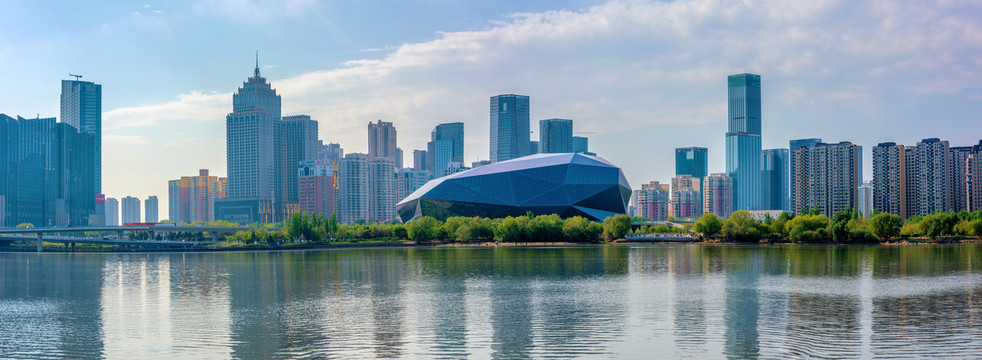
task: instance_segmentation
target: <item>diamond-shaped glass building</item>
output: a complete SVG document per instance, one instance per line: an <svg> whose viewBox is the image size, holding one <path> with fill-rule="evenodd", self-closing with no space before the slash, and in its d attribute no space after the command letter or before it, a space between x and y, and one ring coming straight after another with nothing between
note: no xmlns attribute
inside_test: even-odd
<svg viewBox="0 0 982 360"><path fill-rule="evenodd" d="M599 157L582 154L560 153L556 154L537 154L483 166L430 181L397 204L395 209L404 223L422 216L430 216L442 220L454 216L476 216L494 218L525 215L527 211L537 215L557 214L563 218L581 216L591 220L602 220L609 216L625 213L631 192L627 179L618 167Z"/></svg>

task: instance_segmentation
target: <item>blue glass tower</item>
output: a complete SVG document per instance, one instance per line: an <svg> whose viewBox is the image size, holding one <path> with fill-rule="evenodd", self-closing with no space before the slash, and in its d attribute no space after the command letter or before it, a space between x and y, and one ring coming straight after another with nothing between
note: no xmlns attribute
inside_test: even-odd
<svg viewBox="0 0 982 360"><path fill-rule="evenodd" d="M708 149L700 147L688 147L686 148L676 148L675 161L676 170L675 175L688 175L701 180L708 175Z"/></svg>
<svg viewBox="0 0 982 360"><path fill-rule="evenodd" d="M530 136L530 118L529 113L530 105L529 96L510 94L491 96L490 105L490 159L492 163L520 157L530 154L531 147Z"/></svg>
<svg viewBox="0 0 982 360"><path fill-rule="evenodd" d="M101 193L101 125L102 121L101 96L101 84L96 84L92 82L75 80L63 80L61 96L61 122L73 126L80 134L92 134L94 148L92 153L94 166L94 188L96 193Z"/></svg>
<svg viewBox="0 0 982 360"><path fill-rule="evenodd" d="M463 163L464 157L463 151L464 125L461 121L452 123L446 123L437 125L431 133L431 140L427 145L426 157L427 169L431 171L435 177L440 177L443 172L448 166L448 162L454 162Z"/></svg>
<svg viewBox="0 0 982 360"><path fill-rule="evenodd" d="M573 121L568 119L547 119L539 121L539 153L568 153L573 152Z"/></svg>
<svg viewBox="0 0 982 360"><path fill-rule="evenodd" d="M761 166L760 162L761 146L761 87L759 75L745 73L728 76L728 114L728 131L726 135L726 172L733 180L734 192L733 201L735 210L760 210L761 192Z"/></svg>
<svg viewBox="0 0 982 360"><path fill-rule="evenodd" d="M790 211L790 207L788 202L789 196L789 172L788 170L790 162L789 153L788 149L769 149L761 151L761 160L762 172L761 176L762 186L762 196L761 205L764 210L777 210Z"/></svg>

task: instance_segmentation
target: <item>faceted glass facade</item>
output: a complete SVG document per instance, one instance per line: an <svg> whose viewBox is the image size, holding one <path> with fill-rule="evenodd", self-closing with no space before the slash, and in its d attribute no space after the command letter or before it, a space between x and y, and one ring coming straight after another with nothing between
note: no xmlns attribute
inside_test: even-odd
<svg viewBox="0 0 982 360"><path fill-rule="evenodd" d="M592 220L601 220L612 215L625 213L631 193L630 186L620 169L603 159L589 155L565 153L561 154L539 154L484 166L430 181L395 206L399 215L404 222L423 216L445 219L452 216L476 216L496 218L523 215L531 211L534 215L557 214L563 217L582 216Z"/></svg>
<svg viewBox="0 0 982 360"><path fill-rule="evenodd" d="M735 210L758 210L760 206L761 194L760 172L761 132L761 84L759 75L746 73L728 76L728 131L726 135L726 174L734 179L734 202Z"/></svg>

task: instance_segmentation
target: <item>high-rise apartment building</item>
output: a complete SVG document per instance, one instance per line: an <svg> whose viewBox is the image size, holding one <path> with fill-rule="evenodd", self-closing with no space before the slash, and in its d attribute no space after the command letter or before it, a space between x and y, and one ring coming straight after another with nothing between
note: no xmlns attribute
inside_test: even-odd
<svg viewBox="0 0 982 360"><path fill-rule="evenodd" d="M795 199L793 195L796 191L794 180L796 177L795 169L792 165L795 161L795 151L805 147L815 146L817 144L822 142L822 140L817 138L808 138L806 139L802 139L790 140L789 145L790 162L789 165L789 206L790 204L789 212L795 213L803 210L795 203ZM808 212L806 208L804 212Z"/></svg>
<svg viewBox="0 0 982 360"><path fill-rule="evenodd" d="M396 199L395 178L396 168L393 159L378 157L368 162L369 172L368 180L369 182L369 220L374 223L382 223L394 220L396 218L395 205L399 199Z"/></svg>
<svg viewBox="0 0 982 360"><path fill-rule="evenodd" d="M428 150L413 150L413 168L419 170L429 170L428 161Z"/></svg>
<svg viewBox="0 0 982 360"><path fill-rule="evenodd" d="M320 144L317 138L318 134L318 123L306 115L297 115L293 116L283 116L281 126L281 154L282 158L280 162L281 168L282 200L283 204L299 204L297 165L302 161L318 159L320 149Z"/></svg>
<svg viewBox="0 0 982 360"><path fill-rule="evenodd" d="M281 98L261 74L257 63L253 74L233 96L233 110L226 118L228 189L228 200L220 201L219 207L226 201L235 200L236 207L247 205L242 201L254 201L253 209L266 208L258 204L264 200L274 202L274 207L278 207L282 199L280 158ZM249 219L258 219L258 216L250 216ZM219 210L219 214L226 213Z"/></svg>
<svg viewBox="0 0 982 360"><path fill-rule="evenodd" d="M818 143L814 146L801 148L795 151L793 166L796 174L794 198L800 212L816 208L823 214L831 217L838 211L858 207L858 190L862 177L862 147L848 142L841 142L837 144Z"/></svg>
<svg viewBox="0 0 982 360"><path fill-rule="evenodd" d="M907 152L904 146L891 142L878 143L872 150L873 184L876 184L872 189L872 208L879 212L885 212L904 217L908 215L907 202L907 162L905 158Z"/></svg>
<svg viewBox="0 0 982 360"><path fill-rule="evenodd" d="M701 179L686 174L674 176L671 181L671 192L670 215L676 218L694 218L702 215Z"/></svg>
<svg viewBox="0 0 982 360"><path fill-rule="evenodd" d="M157 196L149 196L144 202L144 209L145 207L144 215L145 221L143 222L150 223L155 223L159 221L159 217L158 213L159 209L159 204Z"/></svg>
<svg viewBox="0 0 982 360"><path fill-rule="evenodd" d="M321 146L319 150L317 160L327 160L333 162L337 162L344 157L344 152L339 143L330 143L325 145L322 141L318 140L318 142Z"/></svg>
<svg viewBox="0 0 982 360"><path fill-rule="evenodd" d="M917 213L922 216L938 211L947 211L951 209L952 197L951 184L952 168L951 154L948 142L935 138L929 138L917 143L915 149L917 169Z"/></svg>
<svg viewBox="0 0 982 360"><path fill-rule="evenodd" d="M121 204L122 214L121 220L124 225L130 223L141 223L141 203L139 199L131 196L128 196L121 199Z"/></svg>
<svg viewBox="0 0 982 360"><path fill-rule="evenodd" d="M384 122L379 120L375 123L368 122L368 143L369 147L368 156L368 160L370 161L380 157L392 160L394 165L397 161L397 136L395 128L391 122Z"/></svg>
<svg viewBox="0 0 982 360"><path fill-rule="evenodd" d="M339 221L346 224L359 223L366 223L370 220L369 209L369 162L366 154L356 153L348 153L339 163Z"/></svg>
<svg viewBox="0 0 982 360"><path fill-rule="evenodd" d="M61 122L70 125L75 128L78 133L93 135L90 145L92 157L94 182L94 193L101 193L102 178L101 163L101 129L102 121L101 84L96 84L92 82L76 80L63 80L61 95Z"/></svg>
<svg viewBox="0 0 982 360"><path fill-rule="evenodd" d="M539 153L569 153L573 152L573 121L568 119L547 119L539 121Z"/></svg>
<svg viewBox="0 0 982 360"><path fill-rule="evenodd" d="M215 212L215 201L227 198L227 179L223 177L209 176L209 169L199 169L199 176L187 176L168 181L168 210L169 220L178 223L191 223L197 221L209 222L217 220Z"/></svg>
<svg viewBox="0 0 982 360"><path fill-rule="evenodd" d="M307 160L299 163L298 169L299 211L308 214L313 214L328 217L332 214L337 214L337 199L339 184L336 169L337 163L326 160Z"/></svg>
<svg viewBox="0 0 982 360"><path fill-rule="evenodd" d="M432 173L427 170L423 170L412 168L400 168L394 173L395 183L396 203L400 202L433 178Z"/></svg>
<svg viewBox="0 0 982 360"><path fill-rule="evenodd" d="M858 209L864 217L869 217L873 208L873 196L875 189L874 184L870 181L866 181L859 187L858 192L859 199L858 202Z"/></svg>
<svg viewBox="0 0 982 360"><path fill-rule="evenodd" d="M530 154L531 147L529 121L530 102L528 96L509 94L490 97L490 162L497 162L517 158Z"/></svg>
<svg viewBox="0 0 982 360"><path fill-rule="evenodd" d="M727 175L733 178L734 188L734 202L735 210L760 210L761 190L761 166L760 162L761 144L761 83L759 75L745 73L728 76L728 130L726 134L726 169Z"/></svg>
<svg viewBox="0 0 982 360"><path fill-rule="evenodd" d="M120 214L119 201L114 198L107 198L105 204L105 226L120 226Z"/></svg>
<svg viewBox="0 0 982 360"><path fill-rule="evenodd" d="M982 148L982 144L973 146L954 146L950 147L951 171L949 180L950 182L949 188L951 192L951 201L950 208L954 211L967 210L967 183L968 179L967 168L967 162L970 155L978 153Z"/></svg>
<svg viewBox="0 0 982 360"><path fill-rule="evenodd" d="M675 175L689 175L695 178L701 179L708 176L708 149L701 147L688 147L684 148L675 148Z"/></svg>
<svg viewBox="0 0 982 360"><path fill-rule="evenodd" d="M982 153L975 153L969 155L966 161L966 210L972 212L982 210Z"/></svg>
<svg viewBox="0 0 982 360"><path fill-rule="evenodd" d="M703 179L703 213L712 213L722 218L727 218L733 211L733 179L722 173L713 173Z"/></svg>
<svg viewBox="0 0 982 360"><path fill-rule="evenodd" d="M640 217L653 220L665 220L669 217L670 188L669 184L661 184L657 181L651 181L650 183L641 185L641 189L635 191L634 198L636 202L635 207L635 214Z"/></svg>
<svg viewBox="0 0 982 360"><path fill-rule="evenodd" d="M761 207L765 210L775 210L790 211L789 196L789 175L790 157L788 149L767 149L761 151Z"/></svg>

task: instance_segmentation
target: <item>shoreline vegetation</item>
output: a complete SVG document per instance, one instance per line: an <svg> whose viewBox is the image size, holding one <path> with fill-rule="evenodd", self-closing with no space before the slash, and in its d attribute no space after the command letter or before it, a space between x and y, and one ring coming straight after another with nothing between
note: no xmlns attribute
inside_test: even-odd
<svg viewBox="0 0 982 360"><path fill-rule="evenodd" d="M982 212L938 212L925 216L912 216L905 220L895 214L875 213L867 218L854 209L840 211L830 218L814 210L798 216L783 212L778 218L766 217L760 221L753 219L748 211L736 211L726 220L708 212L691 224L679 224L670 219L664 224L636 226L631 221L650 221L621 215L611 216L599 224L578 216L564 219L555 214L534 216L530 212L523 216L493 219L476 217L452 217L443 222L427 216L405 224L340 224L334 215L326 217L296 213L277 230L262 227L229 235L222 241L203 246L183 249L105 245L45 246L45 251L121 252L145 252L319 249L358 247L423 246L442 247L471 246L561 246L617 244L653 244L666 242L648 239L641 241L624 239L629 234L664 234L680 238L691 237L691 241L670 241L675 243L720 244L809 244L820 245L881 244L885 245L979 243L982 236ZM210 237L207 232L158 235L156 239L202 241ZM34 246L12 245L0 248L0 252L34 251ZM210 226L239 226L232 223L219 221L206 224ZM149 234L131 234L133 239L148 238Z"/></svg>

